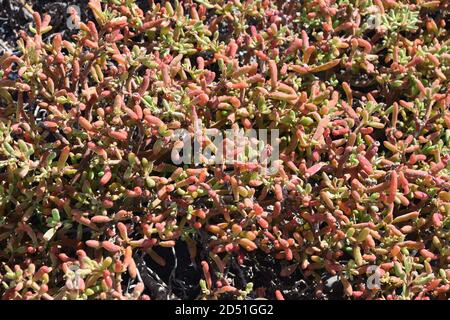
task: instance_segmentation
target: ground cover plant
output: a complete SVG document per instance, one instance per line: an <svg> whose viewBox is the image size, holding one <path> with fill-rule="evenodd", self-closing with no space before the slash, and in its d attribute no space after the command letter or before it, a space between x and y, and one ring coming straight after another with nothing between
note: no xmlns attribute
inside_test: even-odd
<svg viewBox="0 0 450 320"><path fill-rule="evenodd" d="M55 17L28 4L30 24L21 25L16 45L0 57L0 297L8 299L448 299L450 286L450 151L450 68L449 5L448 1L338 0L178 0L172 1L94 0L80 2L83 12L78 29L68 30L51 24ZM172 151L181 147L173 138L177 129L185 129L206 148L214 143L195 129L197 122L221 132L228 129L279 129L279 159L275 161L276 173L261 171L259 163L209 164L174 164Z"/></svg>

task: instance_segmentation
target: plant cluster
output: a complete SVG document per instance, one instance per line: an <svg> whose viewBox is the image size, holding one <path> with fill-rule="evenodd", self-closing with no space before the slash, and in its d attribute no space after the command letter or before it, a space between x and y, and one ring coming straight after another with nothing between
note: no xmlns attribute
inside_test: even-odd
<svg viewBox="0 0 450 320"><path fill-rule="evenodd" d="M450 109L450 73L449 2L437 0L394 1L390 0L199 0L149 1L150 9L142 10L135 0L89 0L94 21L80 24L79 33L67 39L51 32L51 17L34 12L34 24L20 34L17 54L8 53L0 57L0 291L2 299L155 299L143 281L136 259L144 256L163 266L167 264L156 248L173 248L180 242L186 243L192 264L202 271L198 299L289 298L289 287L239 282L231 266L244 266L261 253L275 258L280 277L303 279L312 287L314 298L326 298L327 279L336 275L345 297L356 299L448 299L450 287ZM280 129L279 158L276 174L262 174L257 163L174 165L171 160L174 132L182 127L195 135L194 124L200 120L206 128L221 130L233 128ZM370 266L376 266L379 286L369 286ZM213 143L204 136L201 144L206 148Z"/></svg>

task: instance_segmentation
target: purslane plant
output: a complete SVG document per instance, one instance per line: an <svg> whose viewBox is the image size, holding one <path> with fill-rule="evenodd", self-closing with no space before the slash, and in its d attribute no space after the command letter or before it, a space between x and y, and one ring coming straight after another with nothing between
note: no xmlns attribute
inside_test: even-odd
<svg viewBox="0 0 450 320"><path fill-rule="evenodd" d="M450 40L448 30L449 4L445 1L308 1L240 0L151 1L151 8L145 12L133 1L89 1L95 21L81 22L78 34L69 39L51 33L50 16L34 12L34 25L19 34L18 53L0 56L0 267L1 296L6 299L154 299L143 281L135 257L148 257L161 266L168 264L156 248L173 248L180 242L186 243L191 261L202 273L198 299L290 298L290 286L248 283L240 288L232 265L245 266L259 253L274 256L281 278L305 279L311 286L315 298L327 298L325 279L337 275L345 297L359 299L448 299L450 284L450 180L450 94ZM208 128L279 129L279 157L277 174L261 173L255 164L217 165L174 165L170 158L176 129L185 129L196 136L194 123L200 121ZM375 286L367 286L374 265L380 282ZM203 136L204 147L211 143Z"/></svg>

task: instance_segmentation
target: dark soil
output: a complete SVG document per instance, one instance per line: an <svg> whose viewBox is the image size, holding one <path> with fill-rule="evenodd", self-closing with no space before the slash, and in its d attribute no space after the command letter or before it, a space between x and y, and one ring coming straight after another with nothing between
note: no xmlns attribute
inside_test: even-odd
<svg viewBox="0 0 450 320"><path fill-rule="evenodd" d="M88 1L78 1L74 0L62 1L36 0L0 0L0 53L7 51L14 51L20 30L28 30L28 26L33 22L32 12L29 10L30 6L34 10L42 14L49 14L51 17L51 24L53 27L53 31L62 33L64 37L71 37L69 36L77 31L67 29L67 19L69 15L67 12L68 7L72 5L76 5L80 8L81 20L85 21L89 18L88 14L87 5Z"/></svg>

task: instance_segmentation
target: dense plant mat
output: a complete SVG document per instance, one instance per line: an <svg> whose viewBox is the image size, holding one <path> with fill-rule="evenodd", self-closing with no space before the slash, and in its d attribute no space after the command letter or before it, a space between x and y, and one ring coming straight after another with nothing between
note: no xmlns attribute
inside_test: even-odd
<svg viewBox="0 0 450 320"><path fill-rule="evenodd" d="M362 0L358 1L182 0L175 1L91 0L88 4L92 21L82 20L78 32L54 32L50 15L32 11L33 24L21 26L16 51L0 56L0 294L3 299L332 299L448 299L450 286L450 164L450 84L449 2L445 1ZM276 163L276 173L261 171L258 164L173 164L171 153L180 143L172 139L177 129L186 129L193 135L197 122L220 131L233 128L278 129L280 158ZM201 138L204 147L212 143L205 137Z"/></svg>

